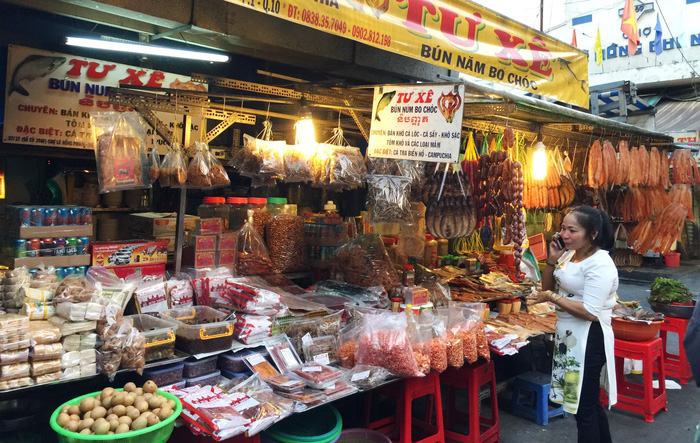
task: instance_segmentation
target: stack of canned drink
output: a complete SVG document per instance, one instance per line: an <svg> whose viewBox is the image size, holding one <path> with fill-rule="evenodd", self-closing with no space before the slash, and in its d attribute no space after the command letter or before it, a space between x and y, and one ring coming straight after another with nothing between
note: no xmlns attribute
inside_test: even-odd
<svg viewBox="0 0 700 443"><path fill-rule="evenodd" d="M88 237L70 237L66 238L23 239L14 239L14 258L33 257L64 256L75 255L86 255L90 253L90 241Z"/></svg>
<svg viewBox="0 0 700 443"><path fill-rule="evenodd" d="M78 206L8 206L6 210L7 218L7 225L16 224L21 227L38 226L92 225L92 209L88 207Z"/></svg>

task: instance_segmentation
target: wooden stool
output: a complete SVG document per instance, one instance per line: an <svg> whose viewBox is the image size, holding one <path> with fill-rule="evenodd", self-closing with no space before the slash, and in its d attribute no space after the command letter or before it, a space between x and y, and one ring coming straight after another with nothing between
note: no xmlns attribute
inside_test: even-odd
<svg viewBox="0 0 700 443"><path fill-rule="evenodd" d="M500 442L500 428L498 415L497 394L493 361L480 361L479 363L458 368L448 368L440 377L441 384L446 387L445 428L445 436L447 441L465 443ZM480 401L479 395L480 387L488 385L490 392L490 417L481 416L479 407ZM456 404L455 388L466 388L468 397L468 413L457 411ZM468 434L463 434L455 431L455 424L468 424Z"/></svg>
<svg viewBox="0 0 700 443"><path fill-rule="evenodd" d="M665 383L665 372L663 360L663 342L659 337L648 341L642 342L627 341L616 339L614 347L617 387L617 403L613 406L630 411L642 414L646 422L652 423L656 412L662 409L667 411L667 401ZM624 358L643 361L643 385L628 382L624 374ZM653 372L658 372L659 388L653 389ZM608 397L601 388L601 402L604 406L608 404ZM654 371L656 366L659 371Z"/></svg>
<svg viewBox="0 0 700 443"><path fill-rule="evenodd" d="M663 353L664 369L667 375L679 379L681 385L686 385L692 376L691 369L687 359L683 344L684 337L690 320L686 319L667 316L660 328L660 337L663 343ZM667 335L669 332L677 334L678 340L679 354L672 354L667 351Z"/></svg>
<svg viewBox="0 0 700 443"><path fill-rule="evenodd" d="M440 379L438 373L433 371L423 377L406 378L395 384L398 388L388 386L378 392L396 400L396 409L395 416L383 418L370 423L373 391L368 392L366 397L365 424L368 429L376 430L389 436L394 442L403 443L445 443L443 420L442 400L440 390ZM429 397L423 420L414 418L412 413L413 399ZM412 435L414 427L430 434L414 442ZM433 422L433 409L435 413L435 422Z"/></svg>

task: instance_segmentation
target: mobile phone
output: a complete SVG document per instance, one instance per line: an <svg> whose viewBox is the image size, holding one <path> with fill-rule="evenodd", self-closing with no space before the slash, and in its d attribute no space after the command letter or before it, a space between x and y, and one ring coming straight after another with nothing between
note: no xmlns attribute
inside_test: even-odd
<svg viewBox="0 0 700 443"><path fill-rule="evenodd" d="M557 233L553 238L553 240L555 243L558 249L565 249L565 245L562 239L560 234Z"/></svg>

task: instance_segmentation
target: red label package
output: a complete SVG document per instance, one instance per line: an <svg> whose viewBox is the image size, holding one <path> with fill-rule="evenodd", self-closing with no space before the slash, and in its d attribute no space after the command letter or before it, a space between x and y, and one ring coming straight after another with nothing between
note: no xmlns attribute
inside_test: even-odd
<svg viewBox="0 0 700 443"><path fill-rule="evenodd" d="M96 242L92 244L92 265L109 267L118 266L157 264L165 264L167 261L167 241L130 241L128 242Z"/></svg>

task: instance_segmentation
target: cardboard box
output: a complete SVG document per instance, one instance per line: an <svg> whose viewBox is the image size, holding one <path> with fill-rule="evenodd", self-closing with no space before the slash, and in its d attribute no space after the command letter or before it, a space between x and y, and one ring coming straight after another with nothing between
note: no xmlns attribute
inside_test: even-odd
<svg viewBox="0 0 700 443"><path fill-rule="evenodd" d="M174 236L149 236L131 231L130 230L129 235L133 238L142 238L150 241L154 241L165 242L167 246L167 250L168 254L174 254L176 242Z"/></svg>
<svg viewBox="0 0 700 443"><path fill-rule="evenodd" d="M219 255L218 265L233 265L235 261L236 251L221 251L220 250Z"/></svg>
<svg viewBox="0 0 700 443"><path fill-rule="evenodd" d="M193 235L195 236L190 236L186 242L189 246L193 246L195 252L215 252L217 249L217 235Z"/></svg>
<svg viewBox="0 0 700 443"><path fill-rule="evenodd" d="M141 265L159 263L165 264L167 261L167 242L162 240L147 241L141 240L136 241L114 242L96 242L92 244L92 265L110 267L114 266L137 265Z"/></svg>
<svg viewBox="0 0 700 443"><path fill-rule="evenodd" d="M161 213L147 212L132 214L129 217L129 230L137 234L158 237L174 237L176 233L177 221L176 213ZM199 217L191 215L185 215L184 226L186 232L193 232L196 228Z"/></svg>
<svg viewBox="0 0 700 443"><path fill-rule="evenodd" d="M216 252L201 252L199 253L195 253L194 256L193 266L196 268L205 268L212 267L216 266Z"/></svg>
<svg viewBox="0 0 700 443"><path fill-rule="evenodd" d="M218 242L217 249L220 251L236 251L237 247L237 233L224 233L218 235Z"/></svg>
<svg viewBox="0 0 700 443"><path fill-rule="evenodd" d="M166 265L164 264L150 264L138 265L116 266L108 268L118 277L121 278L125 278L131 275L136 274L144 277L146 276L160 278L165 278Z"/></svg>
<svg viewBox="0 0 700 443"><path fill-rule="evenodd" d="M29 269L35 268L41 265L57 267L67 267L90 266L90 255L83 255L57 256L28 257L14 258L7 264L15 268L23 266L27 267Z"/></svg>
<svg viewBox="0 0 700 443"><path fill-rule="evenodd" d="M222 220L219 218L212 218L208 219L198 219L198 225L197 234L202 235L207 235L218 234L222 232Z"/></svg>

